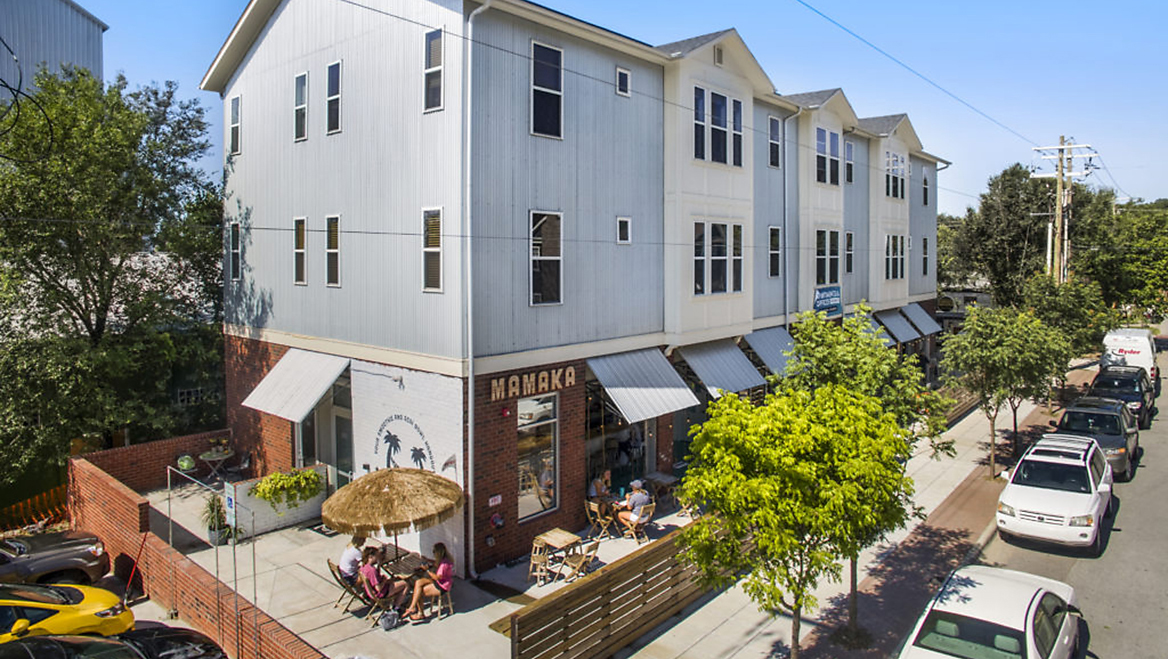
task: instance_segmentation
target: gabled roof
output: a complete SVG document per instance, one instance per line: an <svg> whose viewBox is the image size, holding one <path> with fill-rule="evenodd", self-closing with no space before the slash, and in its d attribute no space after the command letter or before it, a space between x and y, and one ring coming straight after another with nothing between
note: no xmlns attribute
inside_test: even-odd
<svg viewBox="0 0 1168 659"><path fill-rule="evenodd" d="M782 98L808 109L814 109L820 107L837 94L842 94L842 90L839 87L825 90L803 93L783 95Z"/></svg>
<svg viewBox="0 0 1168 659"><path fill-rule="evenodd" d="M902 121L907 119L907 115L903 113L888 115L876 117L863 118L859 119L859 127L863 130L881 137L885 137L891 134Z"/></svg>
<svg viewBox="0 0 1168 659"><path fill-rule="evenodd" d="M751 82L755 94L762 96L774 96L774 86L765 70L761 66L735 28L732 28L659 46L656 51L675 61L689 57L698 51L715 44L721 44L726 50L726 55L731 62L736 60L743 76Z"/></svg>
<svg viewBox="0 0 1168 659"><path fill-rule="evenodd" d="M720 39L724 36L734 31L732 28L707 34L656 46L656 49L670 57L683 57L688 55L693 51L701 47L714 42Z"/></svg>

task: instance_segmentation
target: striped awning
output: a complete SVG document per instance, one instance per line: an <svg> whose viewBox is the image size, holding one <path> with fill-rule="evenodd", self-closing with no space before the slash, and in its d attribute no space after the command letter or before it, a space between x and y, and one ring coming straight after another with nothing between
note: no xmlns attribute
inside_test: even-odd
<svg viewBox="0 0 1168 659"><path fill-rule="evenodd" d="M255 388L241 405L299 423L306 417L350 365L350 358L302 350L293 348L288 351Z"/></svg>
<svg viewBox="0 0 1168 659"><path fill-rule="evenodd" d="M729 338L678 348L682 356L713 397L718 398L722 391L734 393L760 386L766 386L766 382L746 355Z"/></svg>
<svg viewBox="0 0 1168 659"><path fill-rule="evenodd" d="M785 372L789 358L786 353L793 348L793 339L785 327L774 327L755 331L743 337L772 373L782 376Z"/></svg>
<svg viewBox="0 0 1168 659"><path fill-rule="evenodd" d="M898 343L907 343L921 338L920 333L910 324L906 318L895 309L880 311L875 313L875 317L889 332Z"/></svg>
<svg viewBox="0 0 1168 659"><path fill-rule="evenodd" d="M906 316L920 333L924 336L940 333L942 329L930 315L918 303L911 303L900 309L900 312Z"/></svg>
<svg viewBox="0 0 1168 659"><path fill-rule="evenodd" d="M700 402L659 349L651 348L587 359L588 365L626 421L635 423L696 405Z"/></svg>

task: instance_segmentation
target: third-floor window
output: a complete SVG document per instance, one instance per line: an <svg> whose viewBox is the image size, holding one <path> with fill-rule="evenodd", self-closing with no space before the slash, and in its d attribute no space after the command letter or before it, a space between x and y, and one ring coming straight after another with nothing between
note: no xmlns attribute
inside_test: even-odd
<svg viewBox="0 0 1168 659"><path fill-rule="evenodd" d="M563 138L563 50L533 42L532 46L531 111L531 132L536 135L558 138Z"/></svg>
<svg viewBox="0 0 1168 659"><path fill-rule="evenodd" d="M833 185L840 185L840 133L816 127L816 178L817 182Z"/></svg>

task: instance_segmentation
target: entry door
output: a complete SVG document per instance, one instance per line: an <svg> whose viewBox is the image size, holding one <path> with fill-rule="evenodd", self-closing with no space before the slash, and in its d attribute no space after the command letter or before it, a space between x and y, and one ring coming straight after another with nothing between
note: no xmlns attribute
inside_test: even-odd
<svg viewBox="0 0 1168 659"><path fill-rule="evenodd" d="M353 476L353 435L352 420L350 414L338 412L334 413L335 464L337 472L337 488L341 487L350 482Z"/></svg>

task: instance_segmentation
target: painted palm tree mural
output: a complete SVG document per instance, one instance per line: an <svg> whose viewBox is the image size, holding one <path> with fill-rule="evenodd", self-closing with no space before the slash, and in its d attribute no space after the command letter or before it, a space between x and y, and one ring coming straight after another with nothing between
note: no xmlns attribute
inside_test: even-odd
<svg viewBox="0 0 1168 659"><path fill-rule="evenodd" d="M413 447L411 450L411 454L410 459L418 469L423 469L427 461L426 450L422 447Z"/></svg>
<svg viewBox="0 0 1168 659"><path fill-rule="evenodd" d="M400 451L401 447L401 439L392 432L385 431L383 441L387 448L386 453L386 464L387 468L396 466L394 459L394 455Z"/></svg>

